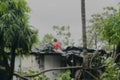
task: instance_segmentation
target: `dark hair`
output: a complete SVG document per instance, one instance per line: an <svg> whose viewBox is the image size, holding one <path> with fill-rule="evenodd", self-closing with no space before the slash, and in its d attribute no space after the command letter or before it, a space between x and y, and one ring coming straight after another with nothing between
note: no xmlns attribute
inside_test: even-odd
<svg viewBox="0 0 120 80"><path fill-rule="evenodd" d="M54 42L57 42L57 39L55 37Z"/></svg>

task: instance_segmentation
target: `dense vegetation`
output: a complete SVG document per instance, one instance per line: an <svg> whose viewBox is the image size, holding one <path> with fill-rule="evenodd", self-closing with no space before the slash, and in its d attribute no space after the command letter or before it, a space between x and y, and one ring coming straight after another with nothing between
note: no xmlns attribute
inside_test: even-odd
<svg viewBox="0 0 120 80"><path fill-rule="evenodd" d="M3 65L5 68L6 77L5 77L6 79L4 80L12 80L13 75L14 71L15 61L15 56L21 54L21 55L24 54L29 53L30 49L31 51L32 46L37 40L37 31L34 30L30 24L29 26L29 20L28 22L29 17L28 14L30 11L30 9L27 4L25 0L0 0L0 54L1 52L0 56L0 58L1 56L0 61L3 61Z"/></svg>
<svg viewBox="0 0 120 80"><path fill-rule="evenodd" d="M87 33L91 35L88 38L88 41L90 41L90 48L98 48L98 44L104 43L102 44L105 44L101 47L108 51L111 51L111 55L110 53L105 55L99 55L96 51L94 54L90 55L85 55L90 62L85 63L89 65L88 66L84 68L78 69L75 76L76 80L85 79L89 78L93 80L99 80L97 79L104 80L119 80L120 78L119 60L120 38L120 5L118 10L113 7L108 7L104 8L104 12L99 14L96 14L92 15L92 19L90 20L91 24L91 27L89 27L89 32ZM3 69L5 73L5 80L12 80L13 76L14 75L15 75L23 79L27 80L27 78L23 76L20 76L23 74L15 74L14 71L15 63L15 59L16 55L21 55L29 53L33 45L33 44L37 42L37 33L31 25L29 25L29 17L28 13L30 12L30 9L27 4L25 0L1 0L0 3L0 61L3 61L3 65L1 65L5 68ZM63 26L62 27L56 26L52 27L59 37L63 37L62 41L61 39L61 44L65 46L72 45L74 45L74 41L71 40L70 26L67 27ZM60 73L58 77L53 80L71 80L71 72L69 71L64 72L66 73ZM53 37L54 36L50 34L46 34L41 43L51 42ZM30 80L48 80L50 79L45 76L40 76L34 77ZM26 74L28 75L36 74L36 72L32 71ZM86 43L83 43L86 45L83 47L87 47ZM92 39L89 39L92 35ZM95 41L95 47L94 44L93 44ZM80 65L78 66L82 66L84 65ZM110 46L105 46L108 45Z"/></svg>

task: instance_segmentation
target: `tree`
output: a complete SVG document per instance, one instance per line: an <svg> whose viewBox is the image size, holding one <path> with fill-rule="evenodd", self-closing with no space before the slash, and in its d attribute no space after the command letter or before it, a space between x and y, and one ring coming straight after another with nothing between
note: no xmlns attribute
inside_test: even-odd
<svg viewBox="0 0 120 80"><path fill-rule="evenodd" d="M87 28L87 33L88 43L88 47L92 48L96 48L96 49L104 46L103 45L102 43L105 43L103 44L108 43L102 39L100 35L99 37L99 32L95 29L102 24L100 22L102 18L100 14L94 14L90 16L93 18L88 21L91 23L93 23L88 27ZM100 43L100 47L99 45Z"/></svg>
<svg viewBox="0 0 120 80"><path fill-rule="evenodd" d="M95 31L96 31L97 36L100 38L101 38L101 40L106 42L110 45L118 45L120 42L120 36L119 38L120 35L119 29L120 30L119 24L120 26L119 20L120 22L120 14L119 16L120 12L118 8L118 10L113 7L105 7L104 10L104 12L100 14L98 14L92 15L92 19L90 21L92 24L92 29L90 30Z"/></svg>
<svg viewBox="0 0 120 80"><path fill-rule="evenodd" d="M113 58L111 57L107 58L104 62L105 68L105 73L104 71L100 77L100 80L119 80L120 78L120 70L116 63L115 63Z"/></svg>
<svg viewBox="0 0 120 80"><path fill-rule="evenodd" d="M53 38L54 38L52 34L47 34L49 33L45 34L43 38L40 43L44 43L43 44L52 42Z"/></svg>
<svg viewBox="0 0 120 80"><path fill-rule="evenodd" d="M53 40L54 38L58 39L59 43L60 43L61 47L71 46L72 45L73 46L74 45L74 41L71 37L70 26L53 26L53 31L55 32L55 36L54 34L48 34L48 33L44 35L41 41L40 40L40 44L50 43L54 41Z"/></svg>
<svg viewBox="0 0 120 80"><path fill-rule="evenodd" d="M30 9L27 4L25 0L1 0L0 3L0 54L1 52L0 56L2 57L1 60L3 61L7 77L6 77L7 79L5 80L12 80L14 70L15 62L15 56L19 54L19 53L22 54L29 53L30 49L31 51L32 46L36 41L37 43L37 30L36 32L30 24L29 26L29 20L28 22L29 17L28 14L30 11Z"/></svg>
<svg viewBox="0 0 120 80"><path fill-rule="evenodd" d="M59 38L62 45L65 46L74 45L74 43L73 39L71 39L70 26L53 26L53 29L56 33L57 38Z"/></svg>

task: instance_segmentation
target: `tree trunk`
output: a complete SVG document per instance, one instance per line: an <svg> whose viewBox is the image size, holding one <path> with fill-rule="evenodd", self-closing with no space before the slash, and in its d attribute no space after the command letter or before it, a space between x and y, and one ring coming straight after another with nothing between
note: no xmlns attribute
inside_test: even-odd
<svg viewBox="0 0 120 80"><path fill-rule="evenodd" d="M0 45L1 53L3 55L1 55L3 58L2 62L4 63L2 65L5 67L5 71L3 71L3 80L7 80L9 75L8 71L9 72L10 71L10 67L8 61L8 57L7 53L5 53L4 49L4 45L3 34L1 37L2 40L1 41L2 44ZM4 32L3 33L4 35Z"/></svg>
<svg viewBox="0 0 120 80"><path fill-rule="evenodd" d="M86 32L86 19L85 6L85 0L81 0L81 11L82 23L82 32L83 44L83 48L86 49L87 47Z"/></svg>
<svg viewBox="0 0 120 80"><path fill-rule="evenodd" d="M87 49L86 51L87 47L87 42L86 37L87 39L86 34L86 19L85 6L85 0L81 0L81 11L82 25L82 32L83 46L83 54L84 56L83 61L83 65L84 67L88 67L88 62Z"/></svg>
<svg viewBox="0 0 120 80"><path fill-rule="evenodd" d="M15 58L16 54L15 53L15 49L13 48L11 52L11 57L10 64L10 68L11 70L10 71L8 80L12 80L13 78L14 69L15 65Z"/></svg>
<svg viewBox="0 0 120 80"><path fill-rule="evenodd" d="M8 63L8 59L7 61L8 58L5 52L3 50L2 53L3 58L2 62L3 60L3 65L5 68L5 70L3 70L3 77L2 75L3 79L4 80L8 80L9 73L8 72L10 71L10 67Z"/></svg>

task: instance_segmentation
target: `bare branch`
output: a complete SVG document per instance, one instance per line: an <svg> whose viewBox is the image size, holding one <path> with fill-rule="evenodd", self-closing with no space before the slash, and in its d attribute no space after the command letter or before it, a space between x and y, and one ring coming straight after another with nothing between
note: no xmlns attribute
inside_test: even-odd
<svg viewBox="0 0 120 80"><path fill-rule="evenodd" d="M95 70L96 69L96 70L101 68L105 66L101 66L97 68L84 68L83 66L72 66L68 67L61 67L50 69L44 70L38 73L33 75L28 75L24 77L35 77L40 75L46 72L52 71L55 70L60 70L73 69L77 69L75 68L79 69L90 70Z"/></svg>

